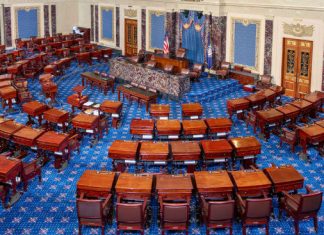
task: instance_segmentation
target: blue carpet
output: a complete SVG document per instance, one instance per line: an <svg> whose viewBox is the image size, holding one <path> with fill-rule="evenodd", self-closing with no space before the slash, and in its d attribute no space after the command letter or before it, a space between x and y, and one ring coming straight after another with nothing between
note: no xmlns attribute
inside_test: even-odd
<svg viewBox="0 0 324 235"><path fill-rule="evenodd" d="M132 118L150 118L144 107L134 103L130 104L126 99L124 103L122 124L119 129L110 129L108 133L92 149L89 145L89 137L83 140L80 154L74 153L68 166L64 171L59 173L54 167L52 161L45 165L42 172L43 182L39 183L35 180L31 181L28 190L13 207L7 210L0 208L0 234L77 234L78 224L75 203L76 184L79 178L86 169L100 169L104 167L111 170L111 160L107 158L108 148L115 139L130 139L129 128ZM203 77L199 83L194 83L190 92L184 96L182 100L176 101L164 97L158 99L158 103L171 104L171 119L181 119L181 102L198 101L203 102L204 112L203 117L220 117L227 116L226 105L226 100L250 94L241 89L241 85L234 80L219 81L214 78ZM279 138L272 135L268 142L261 140L262 150L257 162L260 168L268 167L272 162L278 165L291 164L305 177L305 184L309 184L312 188L323 191L324 161L315 149L311 148L307 151L312 159L312 164L299 159L298 155L290 152L289 146L279 147ZM74 61L71 66L63 76L54 78L59 86L58 102L57 107L72 111L66 103L66 98L72 93L71 88L81 83L80 73L84 71L91 71L96 70L108 72L109 68L104 64L97 63L91 66L78 67ZM293 222L291 218L285 217L281 220L271 218L270 229L271 234L294 234ZM91 101L100 102L106 99L117 100L117 93L113 94L109 92L106 96L96 88L92 89L87 88L84 93L89 95ZM253 130L241 121L236 120L229 137L253 135ZM157 224L157 202L152 200L153 219L150 227L146 229L146 234L159 234L160 230ZM29 82L29 88L32 92L35 99L46 102L46 98L41 95L41 87L36 79ZM206 234L206 227L198 224L196 219L193 215L190 220L190 234ZM313 221L309 220L300 223L300 234L314 234ZM9 116L19 122L23 123L27 122L27 115L20 112L19 107L15 106L17 112ZM324 234L324 206L322 206L319 216L319 234ZM257 227L248 229L248 234L265 234L265 229ZM100 234L100 229L85 227L82 234ZM116 220L113 224L106 226L106 234L116 234ZM235 220L234 229L234 234L241 234L241 224ZM191 206L192 212L198 206L194 197ZM228 230L217 230L215 234L228 234ZM276 197L273 201L275 208L275 212L277 215L277 202ZM300 147L296 147L296 152L301 151ZM149 172L157 169L148 169Z"/></svg>

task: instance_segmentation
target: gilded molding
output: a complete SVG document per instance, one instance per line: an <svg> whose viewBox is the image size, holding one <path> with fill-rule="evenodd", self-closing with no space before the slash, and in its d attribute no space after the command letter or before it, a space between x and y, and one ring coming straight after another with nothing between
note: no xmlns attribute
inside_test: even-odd
<svg viewBox="0 0 324 235"><path fill-rule="evenodd" d="M234 62L235 46L235 23L241 23L245 26L247 26L251 24L255 24L256 26L256 42L255 61L255 65L253 66L249 66L248 67L252 70L259 71L259 66L260 66L259 62L260 54L260 40L261 36L260 34L261 20L254 19L238 18L232 18L231 21L232 22L231 39L230 59L233 63ZM246 67L247 65L238 64Z"/></svg>
<svg viewBox="0 0 324 235"><path fill-rule="evenodd" d="M283 25L283 29L284 33L290 35L298 37L312 37L313 35L314 30L314 26L312 25L308 25L310 26L303 25L299 23L295 24L289 24L284 22Z"/></svg>
<svg viewBox="0 0 324 235"><path fill-rule="evenodd" d="M41 31L40 22L40 7L38 6L27 6L25 7L16 7L14 8L15 16L15 26L16 38L19 38L18 25L18 11L23 10L28 12L29 11L33 9L36 9L37 11L37 34L39 34L34 36L40 37L40 29Z"/></svg>
<svg viewBox="0 0 324 235"><path fill-rule="evenodd" d="M135 9L124 9L124 14L126 17L135 18L137 17L137 10Z"/></svg>
<svg viewBox="0 0 324 235"><path fill-rule="evenodd" d="M114 42L115 29L114 24L115 26L115 9L114 7L106 6L100 6L100 20L101 22L100 27L101 32L100 36L101 40L102 40L110 42ZM103 26L102 15L102 11L112 11L112 21L111 25L112 29L112 38L107 38L102 35L104 35L103 32Z"/></svg>
<svg viewBox="0 0 324 235"><path fill-rule="evenodd" d="M153 10L149 10L148 13L148 28L149 26L148 31L148 48L149 46L148 50L153 51L156 49L160 49L162 48L158 48L152 47L151 42L151 29L152 23L151 25L152 20L151 19L152 15L160 16L164 16L165 17L164 22L165 28L166 30L166 12Z"/></svg>

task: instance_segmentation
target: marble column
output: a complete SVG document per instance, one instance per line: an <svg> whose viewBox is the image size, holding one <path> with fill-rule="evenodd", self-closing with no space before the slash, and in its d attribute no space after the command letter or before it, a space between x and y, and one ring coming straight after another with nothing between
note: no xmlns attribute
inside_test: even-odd
<svg viewBox="0 0 324 235"><path fill-rule="evenodd" d="M323 53L323 63L322 76L322 92L324 89L324 51Z"/></svg>
<svg viewBox="0 0 324 235"><path fill-rule="evenodd" d="M146 9L142 9L141 12L141 27L142 33L141 38L142 42L141 49L146 50Z"/></svg>
<svg viewBox="0 0 324 235"><path fill-rule="evenodd" d="M98 9L98 5L95 5L95 41L98 42L99 40L99 33L98 28L99 30L98 23L99 25L98 20L99 22L98 16L99 18Z"/></svg>
<svg viewBox="0 0 324 235"><path fill-rule="evenodd" d="M49 36L50 35L49 28L49 7L48 5L44 5L44 34L45 36Z"/></svg>
<svg viewBox="0 0 324 235"><path fill-rule="evenodd" d="M11 8L9 7L4 7L4 32L5 44L7 47L11 47L12 46L12 42L11 25Z"/></svg>
<svg viewBox="0 0 324 235"><path fill-rule="evenodd" d="M116 47L119 47L120 45L120 8L118 7L116 7Z"/></svg>
<svg viewBox="0 0 324 235"><path fill-rule="evenodd" d="M51 5L51 15L52 35L56 34L56 5Z"/></svg>
<svg viewBox="0 0 324 235"><path fill-rule="evenodd" d="M91 9L90 7L91 13L90 12L91 17L91 41L94 41L94 5L91 5Z"/></svg>
<svg viewBox="0 0 324 235"><path fill-rule="evenodd" d="M265 41L264 60L264 74L266 74L270 75L271 73L272 56L272 52L273 34L273 21L271 20L266 20L265 23Z"/></svg>
<svg viewBox="0 0 324 235"><path fill-rule="evenodd" d="M219 17L213 16L211 22L211 30L212 34L211 35L211 39L213 47L213 59L214 67L218 67L222 61L224 61L226 57L226 17L224 16Z"/></svg>

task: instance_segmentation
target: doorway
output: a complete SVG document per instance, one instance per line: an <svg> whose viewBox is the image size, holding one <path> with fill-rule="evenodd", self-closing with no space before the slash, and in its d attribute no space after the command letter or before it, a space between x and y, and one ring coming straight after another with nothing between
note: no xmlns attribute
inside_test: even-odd
<svg viewBox="0 0 324 235"><path fill-rule="evenodd" d="M282 81L282 85L285 89L285 95L296 98L302 98L306 94L310 93L311 81L312 62L313 48L313 42L311 41L294 39L284 38L283 47L283 52Z"/></svg>
<svg viewBox="0 0 324 235"><path fill-rule="evenodd" d="M132 56L137 54L137 20L127 19L125 19L125 55L128 56Z"/></svg>

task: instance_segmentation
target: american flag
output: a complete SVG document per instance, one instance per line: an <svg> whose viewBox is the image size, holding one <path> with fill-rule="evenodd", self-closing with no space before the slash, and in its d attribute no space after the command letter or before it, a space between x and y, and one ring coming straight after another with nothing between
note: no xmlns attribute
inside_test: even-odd
<svg viewBox="0 0 324 235"><path fill-rule="evenodd" d="M168 36L169 35L165 34L164 43L164 49L163 47L164 54L169 54L169 43Z"/></svg>

